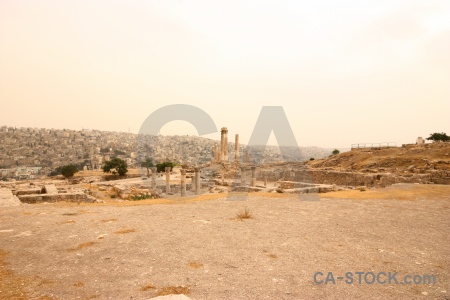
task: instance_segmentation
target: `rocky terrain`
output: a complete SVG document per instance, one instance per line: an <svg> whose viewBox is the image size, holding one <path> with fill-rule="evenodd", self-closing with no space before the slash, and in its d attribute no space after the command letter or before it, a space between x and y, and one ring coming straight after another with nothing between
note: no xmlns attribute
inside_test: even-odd
<svg viewBox="0 0 450 300"><path fill-rule="evenodd" d="M356 171L376 173L381 171L400 174L405 172L416 173L432 173L438 171L450 171L450 143L445 143L432 143L421 145L406 145L400 147L373 149L356 149L327 158L311 161L307 164L309 168L329 168L334 170L349 171Z"/></svg>
<svg viewBox="0 0 450 300"><path fill-rule="evenodd" d="M234 194L228 197L223 194L205 195L183 199L150 199L137 202L25 204L0 209L0 299L149 299L155 296L178 293L185 294L193 300L250 299L447 299L450 292L449 215L450 211L449 186L431 185L397 184L385 189L350 194L345 191L322 194L317 201L310 201L301 195L251 193L247 195ZM356 272L398 272L398 285L393 281L386 284L358 282ZM319 284L313 280L317 271L326 274L317 278L324 281L327 273L332 271L335 277L344 275L352 271L355 279L350 285L343 280ZM418 284L400 284L406 274L434 275L437 281Z"/></svg>
<svg viewBox="0 0 450 300"><path fill-rule="evenodd" d="M323 184L334 184L346 186L353 186L384 187L396 183L421 183L450 184L450 143L433 143L421 145L404 145L403 147L372 149L357 149L322 159L304 162L269 163L261 165L257 174L257 179L262 181L266 178L270 181L288 180L299 182L311 182Z"/></svg>

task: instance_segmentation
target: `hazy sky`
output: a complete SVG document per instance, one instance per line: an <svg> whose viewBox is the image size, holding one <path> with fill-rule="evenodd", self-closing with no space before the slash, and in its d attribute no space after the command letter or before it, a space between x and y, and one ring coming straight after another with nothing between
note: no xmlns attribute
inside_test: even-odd
<svg viewBox="0 0 450 300"><path fill-rule="evenodd" d="M24 127L66 128L73 129L89 128L104 130L137 132L147 116L157 109L169 104L191 104L205 110L214 120L218 128L228 126L230 136L240 132L242 143L247 143L262 106L283 105L299 146L347 147L356 142L414 142L418 136L426 137L433 132L450 132L450 1L372 0L264 1L198 1L194 0L128 1L45 1L0 0L0 125ZM187 122L175 121L163 127L162 134L196 134L194 127ZM219 133L204 137L219 139Z"/></svg>

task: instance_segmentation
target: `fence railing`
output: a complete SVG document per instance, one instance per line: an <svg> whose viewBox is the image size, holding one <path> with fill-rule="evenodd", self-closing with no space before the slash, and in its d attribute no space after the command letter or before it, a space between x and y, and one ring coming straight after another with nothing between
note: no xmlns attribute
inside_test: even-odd
<svg viewBox="0 0 450 300"><path fill-rule="evenodd" d="M397 147L397 144L394 142L385 142L381 143L363 143L353 144L351 145L351 149L371 148L382 148Z"/></svg>

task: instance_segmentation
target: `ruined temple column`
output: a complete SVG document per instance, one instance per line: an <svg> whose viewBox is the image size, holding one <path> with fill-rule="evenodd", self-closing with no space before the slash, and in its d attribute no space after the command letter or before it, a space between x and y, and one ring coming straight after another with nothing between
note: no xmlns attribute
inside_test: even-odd
<svg viewBox="0 0 450 300"><path fill-rule="evenodd" d="M166 193L167 195L170 191L170 169L172 168L168 167L165 167L166 181Z"/></svg>
<svg viewBox="0 0 450 300"><path fill-rule="evenodd" d="M253 166L251 168L251 185L252 187L256 186L256 168L257 167Z"/></svg>
<svg viewBox="0 0 450 300"><path fill-rule="evenodd" d="M186 195L186 170L182 169L181 172L181 197L185 197Z"/></svg>
<svg viewBox="0 0 450 300"><path fill-rule="evenodd" d="M222 127L224 128L221 128L221 147L220 151L221 155L220 159L223 160L227 161L228 159L228 131L226 127Z"/></svg>
<svg viewBox="0 0 450 300"><path fill-rule="evenodd" d="M155 167L151 167L151 186L152 190L155 190L156 188L156 178L157 168Z"/></svg>
<svg viewBox="0 0 450 300"><path fill-rule="evenodd" d="M219 155L218 150L219 152L217 144L214 144L214 161L216 161L216 163L219 159Z"/></svg>
<svg viewBox="0 0 450 300"><path fill-rule="evenodd" d="M245 186L246 184L246 171L245 167L241 167L241 186Z"/></svg>
<svg viewBox="0 0 450 300"><path fill-rule="evenodd" d="M195 169L194 167L195 173L195 194L198 195L200 194L200 170L197 166Z"/></svg>
<svg viewBox="0 0 450 300"><path fill-rule="evenodd" d="M235 137L235 163L238 164L239 164L239 134L236 134Z"/></svg>
<svg viewBox="0 0 450 300"><path fill-rule="evenodd" d="M264 186L267 187L267 175L265 175L264 178Z"/></svg>

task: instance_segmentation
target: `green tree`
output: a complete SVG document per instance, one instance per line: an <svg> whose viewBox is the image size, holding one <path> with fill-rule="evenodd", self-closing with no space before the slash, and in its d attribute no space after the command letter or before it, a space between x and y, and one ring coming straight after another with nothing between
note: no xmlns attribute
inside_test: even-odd
<svg viewBox="0 0 450 300"><path fill-rule="evenodd" d="M120 176L124 176L128 171L127 166L128 168L127 163L123 160L119 158L112 158L110 161L106 161L103 167L103 172L107 173L111 172L112 174L116 174L117 172Z"/></svg>
<svg viewBox="0 0 450 300"><path fill-rule="evenodd" d="M157 168L157 172L163 172L165 171L165 167L170 167L171 169L172 170L175 165L176 167L176 163L170 162L164 162L156 165Z"/></svg>
<svg viewBox="0 0 450 300"><path fill-rule="evenodd" d="M337 149L335 149L332 151L332 155L336 155L340 153L341 152Z"/></svg>
<svg viewBox="0 0 450 300"><path fill-rule="evenodd" d="M426 138L426 140L439 141L450 141L450 137L445 133L444 132L440 133L434 133L430 134L430 137Z"/></svg>
<svg viewBox="0 0 450 300"><path fill-rule="evenodd" d="M149 168L154 167L153 160L150 158L146 158L145 161L144 160L141 164L141 167L144 167L148 169Z"/></svg>
<svg viewBox="0 0 450 300"><path fill-rule="evenodd" d="M60 171L63 176L67 178L70 178L74 176L74 174L78 172L79 171L77 166L73 164L68 164L70 165L63 166Z"/></svg>
<svg viewBox="0 0 450 300"><path fill-rule="evenodd" d="M148 177L150 173L149 170L152 167L154 167L153 160L150 158L146 158L145 161L141 162L141 167L145 167L147 170L147 175Z"/></svg>
<svg viewBox="0 0 450 300"><path fill-rule="evenodd" d="M308 160L312 161L316 159L315 158L312 157Z"/></svg>

